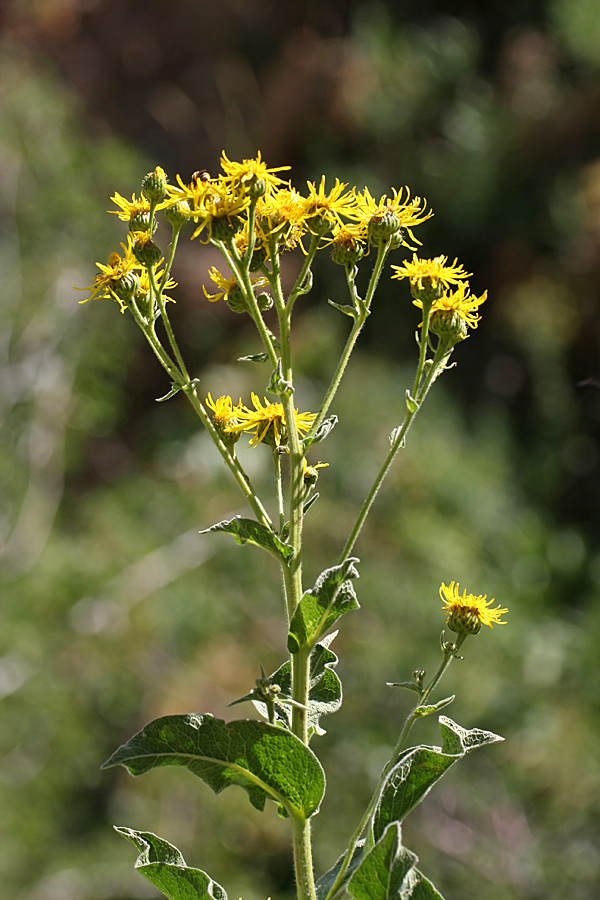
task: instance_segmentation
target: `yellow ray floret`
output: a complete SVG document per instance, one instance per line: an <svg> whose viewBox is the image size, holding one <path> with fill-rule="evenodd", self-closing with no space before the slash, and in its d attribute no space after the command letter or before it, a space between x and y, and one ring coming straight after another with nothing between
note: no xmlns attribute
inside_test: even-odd
<svg viewBox="0 0 600 900"><path fill-rule="evenodd" d="M493 624L507 624L501 620L501 616L509 611L507 609L498 607L491 609L494 600L487 600L487 595L474 595L464 590L460 595L458 583L451 582L448 586L442 582L439 593L444 605L443 608L447 618L447 623L453 630L476 633L483 624L493 628ZM467 623L465 627L454 627L452 622L460 624L463 622Z"/></svg>
<svg viewBox="0 0 600 900"><path fill-rule="evenodd" d="M250 446L255 446L264 441L273 447L278 447L286 442L287 438L283 405L279 403L270 403L264 398L264 405L256 394L252 393L251 397L254 410L244 407L237 413L238 423L230 428L230 432L240 432L255 433L250 442ZM308 432L317 415L309 412L301 413L294 409L294 416L297 430L302 437Z"/></svg>
<svg viewBox="0 0 600 900"><path fill-rule="evenodd" d="M452 264L448 265L448 257L443 255L432 259L420 259L415 253L412 261L407 261L401 266L392 265L394 272L391 278L402 279L407 278L412 286L422 290L427 287L437 288L439 284L446 288L453 284L458 284L470 277L471 273L465 271L463 265L458 263L456 258Z"/></svg>

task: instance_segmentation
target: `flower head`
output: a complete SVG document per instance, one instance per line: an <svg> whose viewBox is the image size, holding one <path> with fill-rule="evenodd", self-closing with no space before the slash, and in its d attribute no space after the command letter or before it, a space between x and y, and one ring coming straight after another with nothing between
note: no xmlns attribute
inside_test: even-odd
<svg viewBox="0 0 600 900"><path fill-rule="evenodd" d="M405 241L405 232L409 235L410 239L418 244L422 243L416 239L411 229L427 220L433 215L432 211L427 209L427 201L417 197L410 201L410 192L408 188L392 189L392 196L383 195L378 202L373 197L367 187L357 194L356 207L356 217L368 227L374 241L379 242L375 239L381 231L383 236L386 240L390 233L398 232L400 236L399 245L411 246ZM402 198L406 190L406 199Z"/></svg>
<svg viewBox="0 0 600 900"><path fill-rule="evenodd" d="M452 284L458 284L470 277L471 273L465 271L463 265L458 263L457 259L448 266L448 256L440 256L433 259L420 259L415 252L412 261L407 261L401 266L392 265L394 272L392 278L400 279L408 278L414 297L421 295L430 300L442 295L442 288L447 288Z"/></svg>
<svg viewBox="0 0 600 900"><path fill-rule="evenodd" d="M305 199L304 204L308 227L317 234L322 234L330 230L333 224L342 222L341 216L349 217L353 215L356 201L354 188L349 191L344 190L348 186L337 179L333 187L326 193L325 186L325 176L322 176L318 188L315 183L307 182L309 196Z"/></svg>
<svg viewBox="0 0 600 900"><path fill-rule="evenodd" d="M137 198L134 192L130 202L116 191L110 199L120 209L116 210L109 210L109 214L116 214L122 221L129 222L147 216L149 217L150 211L150 202L144 197Z"/></svg>
<svg viewBox="0 0 600 900"><path fill-rule="evenodd" d="M494 599L487 601L487 595L479 595L467 594L466 590L459 594L459 583L451 582L448 586L443 583L440 588L440 596L444 604L444 610L448 627L460 634L477 634L483 624L493 628L493 624L507 624L501 621L501 616L508 612L508 609L498 607L491 609Z"/></svg>
<svg viewBox="0 0 600 900"><path fill-rule="evenodd" d="M277 190L270 195L261 199L257 205L257 239L266 248L272 238L277 238L280 250L290 250L295 248L306 229L306 221L305 200L294 188Z"/></svg>
<svg viewBox="0 0 600 900"><path fill-rule="evenodd" d="M243 312L247 311L246 299L242 290L235 276L225 277L213 266L209 271L210 278L220 290L214 294L209 294L203 285L203 292L206 298L211 302L215 302L223 298L234 311L239 312ZM268 283L267 279L263 277L251 278L252 286L261 287Z"/></svg>
<svg viewBox="0 0 600 900"><path fill-rule="evenodd" d="M361 259L365 252L365 244L367 236L367 226L360 222L339 224L334 227L332 235L328 240L332 259L334 263L347 266L354 265Z"/></svg>
<svg viewBox="0 0 600 900"><path fill-rule="evenodd" d="M285 182L273 173L281 171L290 170L291 166L282 166L269 169L261 158L260 150L254 159L245 159L240 163L230 161L223 150L221 158L221 167L225 173L225 177L246 187L252 187L262 182L264 186L263 194L270 194L275 188Z"/></svg>
<svg viewBox="0 0 600 900"><path fill-rule="evenodd" d="M127 236L127 245L121 244L123 255L116 253L111 253L106 264L96 263L101 273L95 276L93 284L79 290L89 290L91 295L79 303L84 303L97 297L115 299L119 304L123 313L127 307L127 298L132 296L139 286L139 279L138 272L143 268L134 255L132 235Z"/></svg>
<svg viewBox="0 0 600 900"><path fill-rule="evenodd" d="M250 446L255 446L263 441L273 447L278 447L286 443L287 438L283 405L279 403L270 403L264 397L264 406L257 394L251 393L254 410L244 407L237 413L238 425L232 426L231 431L240 432L255 433L250 442ZM307 412L303 413L293 410L297 429L301 435L306 435L316 418L315 414Z"/></svg>
<svg viewBox="0 0 600 900"><path fill-rule="evenodd" d="M212 410L214 424L217 431L226 444L231 448L239 439L241 433L232 430L233 426L237 425L238 421L238 416L242 409L242 403L240 398L238 405L234 407L230 395L224 395L214 400L209 392L205 400L207 407Z"/></svg>

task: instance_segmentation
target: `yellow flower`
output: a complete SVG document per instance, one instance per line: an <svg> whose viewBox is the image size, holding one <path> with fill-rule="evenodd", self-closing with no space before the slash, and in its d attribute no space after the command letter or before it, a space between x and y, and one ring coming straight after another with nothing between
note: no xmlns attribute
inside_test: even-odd
<svg viewBox="0 0 600 900"><path fill-rule="evenodd" d="M488 601L486 595L479 595L467 594L466 590L459 594L459 584L452 581L448 587L443 582L440 588L440 597L443 601L447 624L455 632L465 634L475 634L479 632L482 624L493 628L493 624L507 624L501 621L501 616L509 611L499 607L492 609L493 599Z"/></svg>
<svg viewBox="0 0 600 900"><path fill-rule="evenodd" d="M245 196L243 188L230 185L226 179L205 179L201 177L193 178L189 184L185 184L179 175L176 175L178 187L167 185L168 200L162 204L167 207L186 202L190 210L190 217L199 224L191 239L198 237L206 228L209 236L204 243L208 243L212 239L221 240L225 237L233 236L236 230L236 218L250 205L250 199Z"/></svg>
<svg viewBox="0 0 600 900"><path fill-rule="evenodd" d="M412 261L407 261L401 266L394 265L390 267L396 272L391 277L399 279L408 278L411 285L421 291L431 288L437 289L440 285L447 288L452 284L459 284L473 274L465 272L463 265L458 263L456 258L452 264L447 265L448 256L440 256L433 259L419 259L415 253Z"/></svg>
<svg viewBox="0 0 600 900"><path fill-rule="evenodd" d="M100 274L96 275L93 283L89 287L78 289L91 291L90 296L79 302L84 303L97 297L115 299L119 304L123 313L127 307L127 297L132 295L139 286L139 277L137 273L143 268L134 256L132 235L127 236L127 245L121 244L123 255L111 252L106 265L97 262L96 266L100 269Z"/></svg>
<svg viewBox="0 0 600 900"><path fill-rule="evenodd" d="M252 393L251 398L255 410L242 407L238 414L238 424L231 427L230 432L255 432L249 446L255 446L263 441L273 447L278 447L286 443L287 438L283 405L279 403L270 403L264 397L264 406L256 394ZM294 415L297 429L300 435L305 435L309 430L317 415L308 412L300 413L294 409Z"/></svg>
<svg viewBox="0 0 600 900"><path fill-rule="evenodd" d="M225 277L213 266L209 271L210 278L220 290L214 294L209 294L203 284L203 290L205 297L211 302L216 302L222 298L231 305L234 311L242 312L247 310L246 300L243 292L235 276ZM269 283L265 277L258 277L256 278L251 278L251 284L255 287L261 287Z"/></svg>
<svg viewBox="0 0 600 900"><path fill-rule="evenodd" d="M279 248L283 250L290 250L296 247L306 228L305 199L293 188L276 190L272 194L260 199L257 205L256 215L257 221L257 239L266 249L270 239L274 237L278 238Z"/></svg>
<svg viewBox="0 0 600 900"><path fill-rule="evenodd" d="M262 161L260 150L255 159L245 159L240 163L230 161L223 150L221 158L221 165L226 177L233 181L237 181L244 185L249 182L263 181L265 185L265 193L269 194L284 181L272 173L280 171L289 170L291 166L284 166L268 169L264 161Z"/></svg>
<svg viewBox="0 0 600 900"><path fill-rule="evenodd" d="M458 318L471 328L476 329L481 317L476 310L487 300L487 290L479 297L470 294L468 283L462 282L453 293L444 292L442 296L434 302L431 312L433 322L437 318L444 320L452 318ZM415 300L414 304L418 306L423 304Z"/></svg>
<svg viewBox="0 0 600 900"><path fill-rule="evenodd" d="M395 216L399 228L404 229L414 243L421 244L415 237L411 229L416 226L421 224L433 216L433 212L427 209L427 201L416 196L411 202L409 189L405 187L398 190L392 187L393 197L383 195L378 202L373 197L367 187L357 194L356 207L356 217L366 225L382 220L391 214ZM402 199L404 190L406 193L406 199Z"/></svg>
<svg viewBox="0 0 600 900"><path fill-rule="evenodd" d="M318 189L315 183L307 182L309 195L304 202L305 215L309 222L309 228L311 219L316 220L312 227L318 227L320 234L323 230L319 227L318 220L323 220L331 225L342 222L341 216L352 217L355 207L356 200L354 188L345 192L346 184L341 182L336 178L335 185L329 192L325 192L325 176L322 176Z"/></svg>
<svg viewBox="0 0 600 900"><path fill-rule="evenodd" d="M353 265L365 254L365 244L367 236L367 227L364 222L339 224L334 227L332 235L327 241L330 246L332 259L335 263L343 265Z"/></svg>
<svg viewBox="0 0 600 900"><path fill-rule="evenodd" d="M150 203L145 197L136 198L135 192L132 196L131 202L117 192L113 195L110 199L119 207L119 210L109 210L109 214L116 214L121 221L129 222L133 219L150 214Z"/></svg>

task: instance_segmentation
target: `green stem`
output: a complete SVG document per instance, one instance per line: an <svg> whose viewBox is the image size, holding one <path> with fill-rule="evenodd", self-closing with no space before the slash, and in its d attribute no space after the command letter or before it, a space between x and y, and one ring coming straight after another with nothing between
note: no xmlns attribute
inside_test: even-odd
<svg viewBox="0 0 600 900"><path fill-rule="evenodd" d="M170 321L167 311L162 289L159 290L155 278L155 274L152 267L148 266L147 270L151 287L158 303L164 327L171 347L179 367L187 382L190 380L184 360L178 346Z"/></svg>
<svg viewBox="0 0 600 900"><path fill-rule="evenodd" d="M282 485L282 480L281 457L278 447L273 447L273 457L275 481L279 519L279 533L282 533L285 522L285 512Z"/></svg>
<svg viewBox="0 0 600 900"><path fill-rule="evenodd" d="M310 268L318 246L319 240L318 236L312 235L309 249L306 255L304 263L296 281L289 295L286 306L288 314L291 315L292 309L298 297L305 292L305 287Z"/></svg>
<svg viewBox="0 0 600 900"><path fill-rule="evenodd" d="M249 477L242 467L238 459L232 453L222 439L215 427L203 404L198 396L195 382L188 382L181 387L187 398L212 438L214 442L252 509L258 521L270 528L274 527L269 516L254 489Z"/></svg>
<svg viewBox="0 0 600 900"><path fill-rule="evenodd" d="M417 414L420 410L431 385L445 364L449 354L443 355L436 353L424 378L426 355L429 313L424 311L423 331L418 365L411 398L415 404L414 408L408 408L403 423L395 432L391 447L358 515L339 560L340 564L350 556L374 501L391 466L398 452L404 445L406 436Z"/></svg>
<svg viewBox="0 0 600 900"><path fill-rule="evenodd" d="M231 240L228 244L218 243L217 245L225 257L239 284L243 289L249 312L258 330L272 366L276 369L278 362L278 357L269 332L266 326L256 300L249 273L249 268L240 257L234 244Z"/></svg>
<svg viewBox="0 0 600 900"><path fill-rule="evenodd" d="M338 389L347 365L359 335L369 314L374 292L380 277L386 257L390 249L390 242L379 246L377 256L364 301L357 297L354 281L354 268L346 268L347 281L352 304L356 311L356 317L349 336L315 421L306 438L312 438L315 434L325 418Z"/></svg>
<svg viewBox="0 0 600 900"><path fill-rule="evenodd" d="M297 895L298 900L316 900L312 856L311 833L310 820L300 819L292 819L294 861Z"/></svg>
<svg viewBox="0 0 600 900"><path fill-rule="evenodd" d="M442 661L437 671L428 685L419 695L419 700L406 719L395 747L390 759L384 768L376 788L356 830L351 837L346 854L334 883L327 894L325 900L334 900L335 896L339 893L359 840L372 818L388 775L399 761L409 734L415 721L419 717L416 712L439 683L442 677L464 641L467 635L463 633L458 635L456 643L444 645Z"/></svg>

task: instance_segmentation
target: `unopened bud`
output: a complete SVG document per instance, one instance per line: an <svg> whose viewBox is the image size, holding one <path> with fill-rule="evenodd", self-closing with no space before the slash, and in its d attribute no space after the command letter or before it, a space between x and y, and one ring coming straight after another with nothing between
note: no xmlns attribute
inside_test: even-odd
<svg viewBox="0 0 600 900"><path fill-rule="evenodd" d="M141 190L143 195L150 201L158 202L166 195L167 179L166 174L160 166L157 166L154 171L145 175L142 181Z"/></svg>

